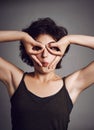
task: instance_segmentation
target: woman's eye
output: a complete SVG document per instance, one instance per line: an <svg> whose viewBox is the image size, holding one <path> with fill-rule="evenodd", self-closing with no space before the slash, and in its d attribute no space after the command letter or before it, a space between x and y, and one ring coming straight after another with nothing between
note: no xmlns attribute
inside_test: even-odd
<svg viewBox="0 0 94 130"><path fill-rule="evenodd" d="M50 47L50 49L55 51L59 51L61 50L57 47Z"/></svg>
<svg viewBox="0 0 94 130"><path fill-rule="evenodd" d="M42 48L38 46L34 46L32 49L36 51L38 51L42 49Z"/></svg>

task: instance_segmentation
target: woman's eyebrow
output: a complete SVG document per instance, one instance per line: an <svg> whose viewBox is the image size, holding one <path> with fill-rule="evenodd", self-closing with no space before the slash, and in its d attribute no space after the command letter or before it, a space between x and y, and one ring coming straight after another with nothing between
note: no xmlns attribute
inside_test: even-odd
<svg viewBox="0 0 94 130"><path fill-rule="evenodd" d="M52 43L55 43L57 41L52 41L46 44Z"/></svg>
<svg viewBox="0 0 94 130"><path fill-rule="evenodd" d="M52 42L48 42L47 44L54 43L57 41L50 41ZM38 41L36 42L43 43L39 41Z"/></svg>

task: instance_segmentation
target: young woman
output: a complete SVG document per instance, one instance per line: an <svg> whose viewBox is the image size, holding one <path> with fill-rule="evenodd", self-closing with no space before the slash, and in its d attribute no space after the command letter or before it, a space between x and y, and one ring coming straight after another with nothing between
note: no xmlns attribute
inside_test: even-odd
<svg viewBox="0 0 94 130"><path fill-rule="evenodd" d="M49 18L43 18L45 19L40 19L34 22L27 28L22 31L0 31L0 42L15 41L21 41L20 45L21 57L24 62L31 66L34 66L34 72L29 72L27 73L0 57L0 80L5 84L9 94L11 103L12 130L67 130L69 121L70 113L76 100L80 93L94 83L94 61L87 66L63 78L56 74L54 70L60 68L61 62L63 57L68 50L70 45L73 44L84 46L91 48L94 48L94 37L89 36L77 35L68 35L67 30L63 27L58 26L54 21Z"/></svg>

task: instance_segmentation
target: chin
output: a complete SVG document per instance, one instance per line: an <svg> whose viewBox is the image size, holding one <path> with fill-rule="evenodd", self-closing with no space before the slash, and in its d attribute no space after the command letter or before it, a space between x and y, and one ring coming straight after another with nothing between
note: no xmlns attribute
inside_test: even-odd
<svg viewBox="0 0 94 130"><path fill-rule="evenodd" d="M39 73L46 74L51 72L55 70L56 69L50 69L47 67L40 67L36 69Z"/></svg>

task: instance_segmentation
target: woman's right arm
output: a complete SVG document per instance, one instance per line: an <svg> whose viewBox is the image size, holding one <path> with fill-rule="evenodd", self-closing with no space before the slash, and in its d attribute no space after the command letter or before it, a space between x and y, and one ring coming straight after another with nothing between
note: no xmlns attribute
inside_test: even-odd
<svg viewBox="0 0 94 130"><path fill-rule="evenodd" d="M25 33L20 31L0 31L0 43L12 41L22 40L25 35ZM13 65L7 61L0 57L0 80L4 82L5 83L9 80L7 79L9 76L12 70L12 67Z"/></svg>
<svg viewBox="0 0 94 130"><path fill-rule="evenodd" d="M14 91L19 83L22 77L23 71L17 67L1 57L0 58L0 81L4 83L6 86L8 90L10 96L11 95L15 92ZM26 38L27 36L27 34L23 32L19 31L0 31L0 43L2 44L4 42L8 42L22 40Z"/></svg>
<svg viewBox="0 0 94 130"><path fill-rule="evenodd" d="M13 41L21 40L25 37L28 36L27 33L20 31L0 31L0 42L4 42Z"/></svg>
<svg viewBox="0 0 94 130"><path fill-rule="evenodd" d="M0 31L0 43L6 42L17 41L22 41L22 43L23 43L26 50L27 54L33 58L37 63L41 65L40 61L38 60L34 54L40 53L42 50L43 49L43 46L39 43L34 40L31 36L24 32L20 31ZM1 81L7 86L9 94L12 95L14 93L15 89L18 85L19 84L21 79L23 75L23 71L14 65L4 59L0 57L0 81ZM39 51L35 50L33 50L34 45L35 46L39 46L41 49Z"/></svg>

